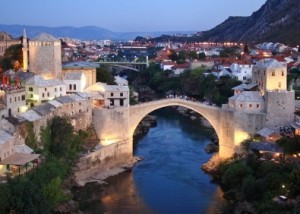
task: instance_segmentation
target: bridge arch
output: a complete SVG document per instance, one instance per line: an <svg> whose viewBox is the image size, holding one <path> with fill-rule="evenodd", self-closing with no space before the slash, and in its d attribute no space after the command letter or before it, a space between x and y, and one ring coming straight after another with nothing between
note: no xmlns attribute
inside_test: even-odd
<svg viewBox="0 0 300 214"><path fill-rule="evenodd" d="M171 106L179 106L187 108L196 112L201 115L208 120L214 129L220 141L221 132L220 134L220 108L211 106L197 102L176 98L171 98L169 99L165 99L154 101L149 102L132 106L130 106L129 113L129 133L131 137L132 137L136 128L143 118L148 114L158 109Z"/></svg>

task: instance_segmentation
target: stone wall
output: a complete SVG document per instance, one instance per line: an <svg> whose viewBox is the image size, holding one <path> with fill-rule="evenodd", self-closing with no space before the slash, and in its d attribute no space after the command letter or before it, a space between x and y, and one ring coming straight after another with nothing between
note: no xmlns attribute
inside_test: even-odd
<svg viewBox="0 0 300 214"><path fill-rule="evenodd" d="M273 126L284 125L290 123L294 120L295 104L295 92L293 91L268 91L265 97L266 97L266 113L267 111L266 124L268 126Z"/></svg>
<svg viewBox="0 0 300 214"><path fill-rule="evenodd" d="M230 110L223 109L221 113L220 128L220 138L219 136L220 142L219 141L220 148L219 153L226 157L226 155L231 156L235 152L239 152L241 148L240 147L240 143L244 140L250 137L250 135L255 134L259 130L265 127L266 114L256 114L252 113L238 112Z"/></svg>
<svg viewBox="0 0 300 214"><path fill-rule="evenodd" d="M112 108L108 109L104 108L94 108L93 111L93 124L94 128L96 131L97 137L102 140L103 140L125 139L130 138L128 129L129 113L129 109L125 107L123 108L119 108L115 107L117 108Z"/></svg>
<svg viewBox="0 0 300 214"><path fill-rule="evenodd" d="M95 177L100 174L105 174L105 172L118 167L121 167L132 161L132 148L130 147L132 144L132 139L125 139L114 143L107 146L102 147L99 149L80 158L76 166L74 174L74 180L78 183L89 178Z"/></svg>

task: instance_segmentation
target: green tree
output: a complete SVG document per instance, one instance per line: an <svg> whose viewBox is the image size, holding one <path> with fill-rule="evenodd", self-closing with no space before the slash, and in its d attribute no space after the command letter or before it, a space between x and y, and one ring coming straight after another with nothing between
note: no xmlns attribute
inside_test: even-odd
<svg viewBox="0 0 300 214"><path fill-rule="evenodd" d="M28 122L26 125L27 136L26 136L25 140L25 144L31 148L34 149L36 149L38 145L37 146L37 141L36 136L34 132L34 127L32 122Z"/></svg>
<svg viewBox="0 0 300 214"><path fill-rule="evenodd" d="M227 188L237 188L241 186L243 182L243 179L252 174L252 170L245 164L241 162L231 163L230 165L224 172L223 176L222 177L222 182L225 186Z"/></svg>
<svg viewBox="0 0 300 214"><path fill-rule="evenodd" d="M101 67L96 69L97 78L96 76L96 78L97 82L101 82L106 83L109 85L114 85L116 84L114 80L114 78L112 74L106 66L101 66Z"/></svg>
<svg viewBox="0 0 300 214"><path fill-rule="evenodd" d="M243 181L242 187L241 188L242 192L248 201L260 200L263 195L264 191L264 186L262 181L258 180L256 180L252 175L248 175Z"/></svg>
<svg viewBox="0 0 300 214"><path fill-rule="evenodd" d="M200 52L199 55L199 60L205 60L206 58L206 56L204 52Z"/></svg>
<svg viewBox="0 0 300 214"><path fill-rule="evenodd" d="M6 49L6 50L3 57L0 61L0 67L5 71L9 69L11 69L18 70L22 68L23 60L22 49L22 45L20 44L16 44L18 45L12 45Z"/></svg>
<svg viewBox="0 0 300 214"><path fill-rule="evenodd" d="M49 183L43 186L42 191L43 194L46 199L50 202L52 209L53 209L59 205L61 203L68 200L69 198L70 197L66 196L62 190L62 181L60 177L55 177L57 178L52 179Z"/></svg>
<svg viewBox="0 0 300 214"><path fill-rule="evenodd" d="M66 118L58 117L54 117L50 126L52 142L49 147L49 152L55 156L58 157L62 157L66 155L68 155L68 151L69 151L71 147L72 141L74 138L73 131L74 131L73 127Z"/></svg>

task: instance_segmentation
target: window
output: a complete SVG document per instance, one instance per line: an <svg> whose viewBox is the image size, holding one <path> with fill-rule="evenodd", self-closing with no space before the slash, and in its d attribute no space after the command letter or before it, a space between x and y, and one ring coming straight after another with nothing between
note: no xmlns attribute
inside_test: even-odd
<svg viewBox="0 0 300 214"><path fill-rule="evenodd" d="M114 93L111 93L112 98L114 95Z"/></svg>
<svg viewBox="0 0 300 214"><path fill-rule="evenodd" d="M57 88L55 88L55 92L57 92Z"/></svg>
<svg viewBox="0 0 300 214"><path fill-rule="evenodd" d="M33 91L33 87L29 87L29 91Z"/></svg>
<svg viewBox="0 0 300 214"><path fill-rule="evenodd" d="M30 94L30 98L33 98L33 94Z"/></svg>
<svg viewBox="0 0 300 214"><path fill-rule="evenodd" d="M79 102L79 106L81 106L81 102Z"/></svg>
<svg viewBox="0 0 300 214"><path fill-rule="evenodd" d="M275 71L272 71L272 76L275 76Z"/></svg>
<svg viewBox="0 0 300 214"><path fill-rule="evenodd" d="M243 104L240 104L240 108L244 107L243 106Z"/></svg>
<svg viewBox="0 0 300 214"><path fill-rule="evenodd" d="M120 96L123 97L123 93L120 93Z"/></svg>
<svg viewBox="0 0 300 214"><path fill-rule="evenodd" d="M12 98L10 98L10 104L12 102Z"/></svg>
<svg viewBox="0 0 300 214"><path fill-rule="evenodd" d="M73 89L76 90L76 84L73 84Z"/></svg>
<svg viewBox="0 0 300 214"><path fill-rule="evenodd" d="M282 76L284 76L284 71L282 71Z"/></svg>
<svg viewBox="0 0 300 214"><path fill-rule="evenodd" d="M45 91L47 91L47 88L45 88Z"/></svg>
<svg viewBox="0 0 300 214"><path fill-rule="evenodd" d="M122 99L120 99L120 106L124 106L124 100Z"/></svg>
<svg viewBox="0 0 300 214"><path fill-rule="evenodd" d="M20 101L20 96L18 96L18 101Z"/></svg>
<svg viewBox="0 0 300 214"><path fill-rule="evenodd" d="M48 91L47 96L50 97L50 93Z"/></svg>
<svg viewBox="0 0 300 214"><path fill-rule="evenodd" d="M44 93L42 93L42 97L44 97Z"/></svg>
<svg viewBox="0 0 300 214"><path fill-rule="evenodd" d="M112 99L110 99L110 106L114 106L114 100Z"/></svg>
<svg viewBox="0 0 300 214"><path fill-rule="evenodd" d="M69 90L72 90L72 84L69 84Z"/></svg>
<svg viewBox="0 0 300 214"><path fill-rule="evenodd" d="M17 101L17 97L15 97L15 103Z"/></svg>
<svg viewBox="0 0 300 214"><path fill-rule="evenodd" d="M249 104L249 107L252 108L252 104Z"/></svg>
<svg viewBox="0 0 300 214"><path fill-rule="evenodd" d="M278 82L278 88L281 88L281 82Z"/></svg>
<svg viewBox="0 0 300 214"><path fill-rule="evenodd" d="M259 104L257 104L256 107L259 108Z"/></svg>
<svg viewBox="0 0 300 214"><path fill-rule="evenodd" d="M60 87L60 91L62 91L62 87Z"/></svg>

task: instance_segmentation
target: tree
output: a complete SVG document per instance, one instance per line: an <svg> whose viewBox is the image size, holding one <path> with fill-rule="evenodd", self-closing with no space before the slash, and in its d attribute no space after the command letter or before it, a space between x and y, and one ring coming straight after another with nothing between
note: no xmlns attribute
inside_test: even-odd
<svg viewBox="0 0 300 214"><path fill-rule="evenodd" d="M199 55L199 60L205 60L206 58L206 56L204 52L200 52Z"/></svg>
<svg viewBox="0 0 300 214"><path fill-rule="evenodd" d="M5 71L9 69L11 69L18 70L22 68L23 60L22 49L22 45L20 44L16 44L18 45L12 45L6 49L6 50L3 57L0 61L0 67Z"/></svg>
<svg viewBox="0 0 300 214"><path fill-rule="evenodd" d="M26 127L27 135L25 139L25 144L31 148L33 149L37 148L37 142L36 137L34 131L34 127L32 122L30 122L26 124Z"/></svg>
<svg viewBox="0 0 300 214"><path fill-rule="evenodd" d="M71 147L72 141L74 139L73 132L74 131L73 127L68 121L66 118L58 117L54 117L50 126L51 132L51 139L52 141L49 147L49 152L55 156L58 157L62 157L68 155L68 152Z"/></svg>
<svg viewBox="0 0 300 214"><path fill-rule="evenodd" d="M55 177L57 178L52 179L49 183L43 186L42 191L43 194L46 199L50 202L52 209L53 209L59 205L61 203L69 199L64 193L62 190L62 181L60 177Z"/></svg>
<svg viewBox="0 0 300 214"><path fill-rule="evenodd" d="M250 52L248 44L246 43L244 46L243 52L245 53L243 54L249 54Z"/></svg>
<svg viewBox="0 0 300 214"><path fill-rule="evenodd" d="M115 83L113 75L111 73L106 66L101 66L101 67L96 69L97 78L96 76L97 82L101 82L106 83L109 85L113 85L117 84Z"/></svg>

